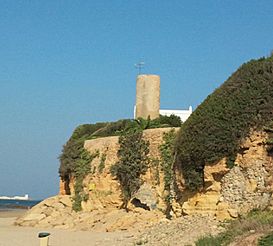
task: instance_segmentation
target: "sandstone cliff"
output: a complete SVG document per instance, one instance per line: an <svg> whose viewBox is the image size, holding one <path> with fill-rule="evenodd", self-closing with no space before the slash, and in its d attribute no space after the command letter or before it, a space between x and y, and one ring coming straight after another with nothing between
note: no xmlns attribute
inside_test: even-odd
<svg viewBox="0 0 273 246"><path fill-rule="evenodd" d="M109 137L90 140L85 141L84 148L88 150L91 153L98 153L98 155L92 162L91 173L84 180L84 192L88 195L89 199L85 202L82 202L83 211L91 211L104 208L107 209L118 209L122 203L121 196L121 191L119 187L119 183L112 176L110 172L110 167L118 161L117 152L119 148L118 137L114 136L115 137ZM165 209L164 196L164 186L163 175L159 162L160 158L159 147L162 143L163 134L171 130L171 128L160 128L154 129L145 130L143 134L143 138L149 141L149 155L151 162L147 172L142 178L143 184L140 189L134 197L151 209L155 209L155 208L163 210ZM61 180L60 190L60 194L66 194L65 185ZM69 184L71 194L74 195L73 178ZM135 206L131 204L130 208L133 210Z"/></svg>
<svg viewBox="0 0 273 246"><path fill-rule="evenodd" d="M144 182L140 189L134 197L136 202L129 205L130 213L119 209L122 202L120 197L121 193L118 182L110 175L110 166L117 161L118 137L109 137L86 141L84 146L91 153L98 151L99 155L92 161L92 172L84 180L84 191L89 194L89 199L82 203L83 211L79 213L72 211L71 196L65 195L65 184L61 182L60 191L62 195L48 199L32 209L26 216L18 220L16 224L36 226L67 228L76 228L86 230L97 230L108 231L143 228L164 219L163 212L166 208L163 174L158 163L160 156L158 148L162 141L163 133L170 130L166 128L148 130L144 131L144 138L150 141L150 157L154 160L154 164L150 166L147 172L142 178ZM235 164L231 169L227 168L225 158L215 164L205 166L204 173L205 187L197 193L191 193L183 188L183 177L176 176L180 190L177 201L172 203L172 214L174 218L183 215L208 215L221 220L235 218L255 208L271 207L273 186L272 177L272 157L268 155L265 142L267 137L266 132L254 132L244 140L236 159ZM68 185L73 197L73 178Z"/></svg>

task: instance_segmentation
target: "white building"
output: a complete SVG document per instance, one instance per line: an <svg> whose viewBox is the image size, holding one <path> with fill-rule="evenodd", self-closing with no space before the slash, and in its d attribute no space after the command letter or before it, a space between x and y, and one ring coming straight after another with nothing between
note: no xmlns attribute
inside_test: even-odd
<svg viewBox="0 0 273 246"><path fill-rule="evenodd" d="M190 105L188 110L178 110L160 109L159 114L165 116L169 116L173 114L174 115L179 116L182 122L185 122L191 114L192 112L192 105L191 107Z"/></svg>
<svg viewBox="0 0 273 246"><path fill-rule="evenodd" d="M159 112L160 115L167 116L174 115L179 116L182 122L185 122L191 114L192 112L192 105L191 107L190 105L188 110L176 110L164 109L160 109ZM134 120L136 117L136 106L134 106Z"/></svg>

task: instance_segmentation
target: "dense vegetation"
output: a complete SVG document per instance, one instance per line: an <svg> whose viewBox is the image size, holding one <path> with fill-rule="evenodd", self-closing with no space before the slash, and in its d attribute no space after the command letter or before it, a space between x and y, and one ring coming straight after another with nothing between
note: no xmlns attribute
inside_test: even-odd
<svg viewBox="0 0 273 246"><path fill-rule="evenodd" d="M117 154L119 159L118 162L111 166L111 174L116 177L120 184L122 193L123 203L121 207L127 209L128 202L129 202L133 194L139 189L141 184L141 180L140 176L146 173L149 163L148 152L149 154L149 142L142 139L142 131L136 131L127 133L119 137L119 141L120 147Z"/></svg>
<svg viewBox="0 0 273 246"><path fill-rule="evenodd" d="M172 115L170 117L166 116L161 116L158 118L153 120L147 119L149 120L140 119L134 120L126 119L115 122L88 124L81 125L76 128L70 138L64 146L61 154L59 158L60 160L60 164L59 173L62 179L65 180L69 179L72 174L75 173L76 163L81 162L81 154L83 150L84 141L88 139L93 139L101 137L114 136L119 136L125 133L130 132L134 132L137 130L141 130L162 127L176 127L181 126L181 121L179 117Z"/></svg>
<svg viewBox="0 0 273 246"><path fill-rule="evenodd" d="M240 143L242 139L249 135L251 129L260 129L268 124L273 115L273 56L266 58L262 58L258 60L253 60L241 66L222 86L217 89L199 106L182 126L176 142L176 150L177 156L176 163L177 168L182 171L185 181L187 187L192 190L196 190L203 185L203 173L204 165L209 163L212 164L218 161L224 157L228 157L228 164L232 165L236 154L239 150Z"/></svg>
<svg viewBox="0 0 273 246"><path fill-rule="evenodd" d="M59 158L60 160L60 164L59 173L62 179L64 180L69 179L71 174L75 172L77 167L77 163L81 162L84 142L87 139L91 139L96 132L101 129L105 127L106 127L107 123L98 123L94 124L89 124L81 125L75 129L72 135L65 145L63 147L62 153Z"/></svg>

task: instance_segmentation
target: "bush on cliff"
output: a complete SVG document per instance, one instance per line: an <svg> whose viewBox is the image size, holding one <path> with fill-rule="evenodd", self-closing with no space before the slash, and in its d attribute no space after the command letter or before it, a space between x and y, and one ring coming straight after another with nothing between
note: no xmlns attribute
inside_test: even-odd
<svg viewBox="0 0 273 246"><path fill-rule="evenodd" d="M94 124L86 124L78 126L74 131L72 135L65 145L63 146L62 153L59 158L60 160L59 174L63 180L69 179L71 174L75 172L77 167L77 163L81 162L82 158L83 146L85 140L88 139L92 138L92 134L106 125L106 123L98 123Z"/></svg>
<svg viewBox="0 0 273 246"><path fill-rule="evenodd" d="M273 56L270 57L254 60L242 65L224 84L217 89L199 106L182 126L176 142L176 150L177 156L176 163L176 167L181 170L185 179L186 186L193 190L197 189L203 185L203 170L205 164L212 164L218 161L224 157L227 157L230 164L234 160L242 139L248 136L251 129L261 129L273 118Z"/></svg>

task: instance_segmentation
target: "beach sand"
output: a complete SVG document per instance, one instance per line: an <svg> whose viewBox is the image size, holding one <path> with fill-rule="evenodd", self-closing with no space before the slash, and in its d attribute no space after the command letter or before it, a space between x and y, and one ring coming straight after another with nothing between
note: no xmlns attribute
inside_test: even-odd
<svg viewBox="0 0 273 246"><path fill-rule="evenodd" d="M91 246L95 245L108 246L128 246L133 245L133 234L128 232L104 232L76 231L68 230L52 229L48 229L28 227L24 227L14 226L13 224L16 218L26 212L25 210L16 210L14 211L0 211L0 246L39 246L39 242L38 233L45 231L50 233L49 242L49 246Z"/></svg>

